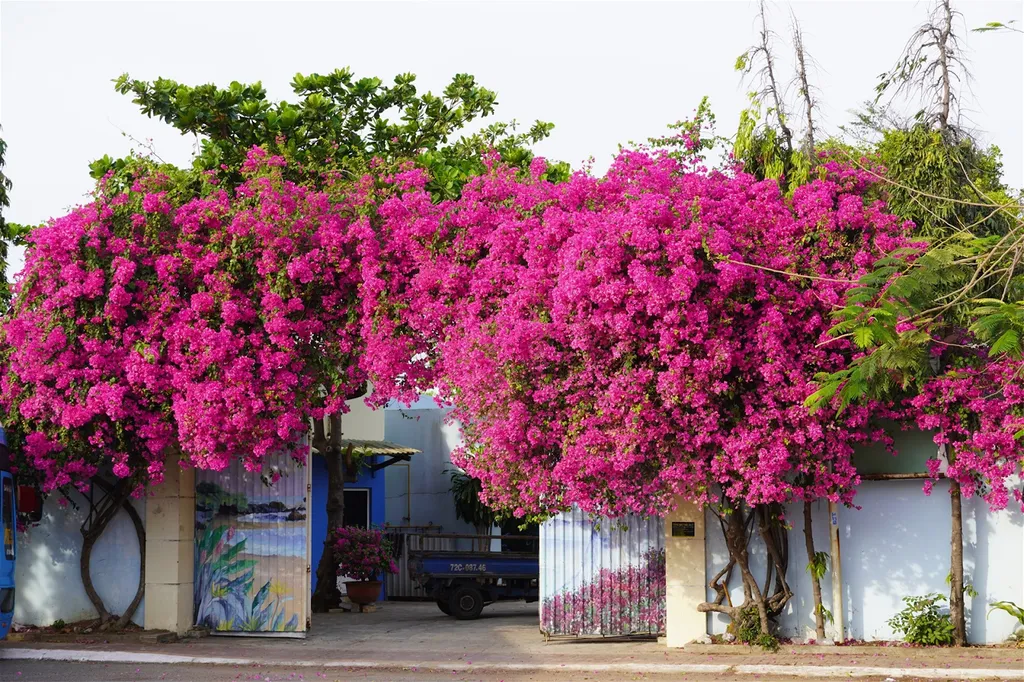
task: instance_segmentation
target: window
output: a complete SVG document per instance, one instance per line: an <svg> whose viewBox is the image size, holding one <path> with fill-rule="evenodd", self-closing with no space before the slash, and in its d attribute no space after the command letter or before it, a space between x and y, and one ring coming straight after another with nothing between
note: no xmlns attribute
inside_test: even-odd
<svg viewBox="0 0 1024 682"><path fill-rule="evenodd" d="M347 527L352 526L364 528L369 528L371 519L370 512L370 489L344 489L344 496L343 525Z"/></svg>

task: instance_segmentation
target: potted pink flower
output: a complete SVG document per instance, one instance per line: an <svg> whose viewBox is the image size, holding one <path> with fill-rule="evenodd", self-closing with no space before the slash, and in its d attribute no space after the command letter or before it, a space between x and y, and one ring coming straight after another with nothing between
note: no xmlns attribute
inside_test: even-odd
<svg viewBox="0 0 1024 682"><path fill-rule="evenodd" d="M380 597L381 585L379 578L380 574L397 572L397 567L392 558L392 546L380 530L351 527L336 528L332 535L334 556L338 566L336 574L349 577L355 580L346 584L349 599L355 604L366 605L374 602Z"/></svg>

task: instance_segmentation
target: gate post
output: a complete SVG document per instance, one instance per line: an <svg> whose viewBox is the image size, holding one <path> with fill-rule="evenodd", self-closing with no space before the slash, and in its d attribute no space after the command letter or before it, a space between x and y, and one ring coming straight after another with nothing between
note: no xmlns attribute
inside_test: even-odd
<svg viewBox="0 0 1024 682"><path fill-rule="evenodd" d="M192 627L193 614L194 548L195 520L195 481L193 469L182 470L175 462L169 461L162 484L150 488L146 506L146 580L144 626L146 630L168 630L182 635Z"/></svg>
<svg viewBox="0 0 1024 682"><path fill-rule="evenodd" d="M705 520L703 508L682 498L677 498L677 508L665 518L666 582L666 646L679 647L707 635L707 615L697 611L697 606L706 600L705 541Z"/></svg>

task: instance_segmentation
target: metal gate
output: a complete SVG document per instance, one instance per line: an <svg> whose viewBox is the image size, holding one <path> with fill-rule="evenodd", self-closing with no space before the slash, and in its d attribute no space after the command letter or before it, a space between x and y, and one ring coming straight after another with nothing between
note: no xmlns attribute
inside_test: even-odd
<svg viewBox="0 0 1024 682"><path fill-rule="evenodd" d="M282 636L303 636L308 627L310 608L310 516L308 512L311 468L298 464L289 457L281 457L277 461L267 460L263 473L246 471L236 459L225 471L196 471L196 512L194 614L196 624L218 633L254 634L273 633Z"/></svg>
<svg viewBox="0 0 1024 682"><path fill-rule="evenodd" d="M622 636L633 635L656 636L664 632L666 594L663 519L632 516L613 519L592 517L576 508L543 522L540 528L540 630L546 636Z"/></svg>

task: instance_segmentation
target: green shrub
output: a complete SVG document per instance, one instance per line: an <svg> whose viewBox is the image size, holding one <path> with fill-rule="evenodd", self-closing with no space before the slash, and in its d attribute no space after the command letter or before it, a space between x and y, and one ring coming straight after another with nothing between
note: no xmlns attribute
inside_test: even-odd
<svg viewBox="0 0 1024 682"><path fill-rule="evenodd" d="M901 633L906 641L913 644L947 646L953 644L954 628L949 612L943 612L939 604L947 601L946 596L933 593L922 596L903 597L906 608L887 622L894 631Z"/></svg>
<svg viewBox="0 0 1024 682"><path fill-rule="evenodd" d="M753 605L741 610L739 617L731 624L731 628L739 641L748 644L759 646L768 651L777 651L779 647L778 639L772 634L762 631L759 614L757 606Z"/></svg>

